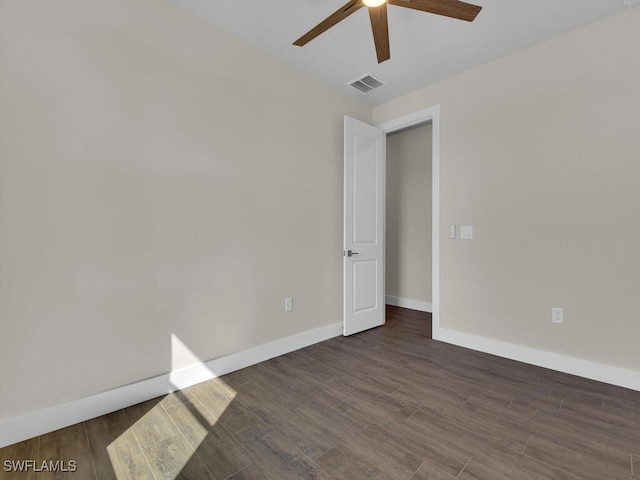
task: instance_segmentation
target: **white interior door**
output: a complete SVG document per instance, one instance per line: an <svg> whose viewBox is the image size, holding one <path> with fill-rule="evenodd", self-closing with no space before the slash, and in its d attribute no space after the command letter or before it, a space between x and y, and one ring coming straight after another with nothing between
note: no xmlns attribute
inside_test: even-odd
<svg viewBox="0 0 640 480"><path fill-rule="evenodd" d="M344 250L343 254L344 292L343 332L345 336L384 324L385 320L384 249L385 225L385 173L386 163L385 136L382 130L345 115L344 126Z"/></svg>

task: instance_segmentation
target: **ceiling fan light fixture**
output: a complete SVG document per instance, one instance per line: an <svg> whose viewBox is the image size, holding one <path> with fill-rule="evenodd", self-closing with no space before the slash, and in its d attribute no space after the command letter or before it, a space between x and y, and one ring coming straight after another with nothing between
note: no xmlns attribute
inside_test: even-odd
<svg viewBox="0 0 640 480"><path fill-rule="evenodd" d="M362 0L363 4L368 7L378 7L382 5L388 1L386 0Z"/></svg>
<svg viewBox="0 0 640 480"><path fill-rule="evenodd" d="M378 64L390 59L390 53L387 8L387 4L408 8L470 22L474 20L483 7L470 4L460 0L348 0L348 2L326 18L294 42L292 45L303 46L363 7L368 7ZM628 1L635 1L640 2L640 0L624 0Z"/></svg>

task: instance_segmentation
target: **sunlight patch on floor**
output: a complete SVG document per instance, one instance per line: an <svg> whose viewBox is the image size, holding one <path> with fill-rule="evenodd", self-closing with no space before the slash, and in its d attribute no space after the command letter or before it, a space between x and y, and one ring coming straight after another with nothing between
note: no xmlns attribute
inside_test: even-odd
<svg viewBox="0 0 640 480"><path fill-rule="evenodd" d="M125 410L132 425L107 447L107 452L117 479L161 479L172 480L182 475L190 476L206 469L196 452L237 395L235 391L206 366L176 335L171 334L172 370L170 374L171 389L177 390L165 396L131 407ZM180 390L190 379L193 384L194 372L199 384Z"/></svg>

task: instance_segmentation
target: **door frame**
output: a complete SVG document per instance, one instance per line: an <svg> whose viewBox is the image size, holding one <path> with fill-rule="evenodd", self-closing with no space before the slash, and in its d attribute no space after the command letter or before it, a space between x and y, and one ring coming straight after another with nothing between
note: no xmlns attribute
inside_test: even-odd
<svg viewBox="0 0 640 480"><path fill-rule="evenodd" d="M432 121L432 311L432 336L433 340L439 340L440 316L440 191L440 121L441 105L437 104L390 120L377 125L386 135L400 130ZM386 172L385 174L385 185L386 183Z"/></svg>

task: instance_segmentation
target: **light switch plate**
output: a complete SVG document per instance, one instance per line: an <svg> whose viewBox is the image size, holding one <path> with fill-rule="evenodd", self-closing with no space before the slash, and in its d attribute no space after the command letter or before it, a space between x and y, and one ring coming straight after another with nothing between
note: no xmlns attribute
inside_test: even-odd
<svg viewBox="0 0 640 480"><path fill-rule="evenodd" d="M472 239L473 237L473 227L471 226L461 226L460 229L460 238L463 239Z"/></svg>
<svg viewBox="0 0 640 480"><path fill-rule="evenodd" d="M451 239L456 239L456 225L451 225L449 229L450 240Z"/></svg>

